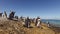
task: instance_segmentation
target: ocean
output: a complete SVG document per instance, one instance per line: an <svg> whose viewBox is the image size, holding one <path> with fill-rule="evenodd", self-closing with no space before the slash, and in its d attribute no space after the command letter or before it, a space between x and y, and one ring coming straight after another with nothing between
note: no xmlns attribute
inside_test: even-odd
<svg viewBox="0 0 60 34"><path fill-rule="evenodd" d="M41 21L45 23L47 23L47 21L52 25L57 26L55 27L60 27L60 20L52 19L42 19Z"/></svg>

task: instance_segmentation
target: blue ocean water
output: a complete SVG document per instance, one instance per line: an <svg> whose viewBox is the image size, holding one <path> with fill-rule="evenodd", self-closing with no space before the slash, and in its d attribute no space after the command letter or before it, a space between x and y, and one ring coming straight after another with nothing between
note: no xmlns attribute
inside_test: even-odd
<svg viewBox="0 0 60 34"><path fill-rule="evenodd" d="M52 19L42 19L41 21L45 23L48 21L50 24L54 24L55 26L60 27L60 20Z"/></svg>

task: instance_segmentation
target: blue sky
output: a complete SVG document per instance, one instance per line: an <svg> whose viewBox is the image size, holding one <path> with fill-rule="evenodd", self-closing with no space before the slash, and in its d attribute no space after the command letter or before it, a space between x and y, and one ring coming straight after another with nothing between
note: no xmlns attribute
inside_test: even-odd
<svg viewBox="0 0 60 34"><path fill-rule="evenodd" d="M16 15L21 16L26 16L24 17L30 16L31 17L35 17L39 16L44 19L60 19L60 0L0 0L0 12L2 12L6 11L8 14L9 16L10 10L12 10L16 12L15 16Z"/></svg>

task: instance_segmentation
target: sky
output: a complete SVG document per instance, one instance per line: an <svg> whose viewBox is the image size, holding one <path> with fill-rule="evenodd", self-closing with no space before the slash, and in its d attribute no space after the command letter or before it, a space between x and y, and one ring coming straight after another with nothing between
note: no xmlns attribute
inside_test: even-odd
<svg viewBox="0 0 60 34"><path fill-rule="evenodd" d="M10 11L15 11L16 12L15 15L19 16L23 16L27 17L28 16L33 18L39 16L43 19L60 19L60 0L0 0L0 12L2 12L6 11L9 16Z"/></svg>

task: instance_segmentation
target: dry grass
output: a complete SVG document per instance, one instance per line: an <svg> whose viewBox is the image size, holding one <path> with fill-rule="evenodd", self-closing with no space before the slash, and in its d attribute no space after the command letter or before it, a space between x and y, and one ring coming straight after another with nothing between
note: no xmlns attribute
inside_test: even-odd
<svg viewBox="0 0 60 34"><path fill-rule="evenodd" d="M55 33L56 34L60 34L60 27L51 27L51 28Z"/></svg>
<svg viewBox="0 0 60 34"><path fill-rule="evenodd" d="M35 27L33 22L31 26L33 26L33 28L29 28L23 27L22 22L18 21L14 21L10 20L7 21L0 21L0 34L55 34L55 33L52 29L48 28L45 24L42 24L42 30L41 28L37 28L36 25Z"/></svg>

